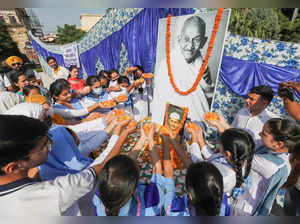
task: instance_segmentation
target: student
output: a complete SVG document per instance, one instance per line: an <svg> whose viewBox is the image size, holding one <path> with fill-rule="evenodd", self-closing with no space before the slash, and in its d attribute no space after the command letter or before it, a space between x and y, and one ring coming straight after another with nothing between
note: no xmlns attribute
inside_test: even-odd
<svg viewBox="0 0 300 224"><path fill-rule="evenodd" d="M247 186L247 184L243 184L242 189L243 189L243 193L239 195L234 205L232 205L232 215L252 215L256 216L265 215L269 215L274 201L278 192L288 178L291 168L289 161L289 153L293 154L299 151L300 147L300 128L296 123L286 119L274 118L266 122L260 134L263 145L258 148L253 159L251 171L249 175L251 178L251 184Z"/></svg>
<svg viewBox="0 0 300 224"><path fill-rule="evenodd" d="M110 80L108 89L107 87L107 92L109 92L112 98L114 98L116 93L117 96L118 93L115 92L119 92L120 90L120 88L118 84L118 81L117 81L120 76L119 72L115 69L111 69L109 72L109 78Z"/></svg>
<svg viewBox="0 0 300 224"><path fill-rule="evenodd" d="M189 166L185 179L185 183L186 193L183 198L178 197L174 197L171 203L165 204L166 216L215 216L224 215L222 210L223 206L222 202L223 196L223 178L220 172L216 166L211 163L207 162L197 162Z"/></svg>
<svg viewBox="0 0 300 224"><path fill-rule="evenodd" d="M51 97L49 93L48 89L47 89L44 87L40 85L38 81L34 75L30 74L31 75L27 75L27 79L29 84L35 86L36 86L40 89L40 93L44 96L47 97L48 100L51 101Z"/></svg>
<svg viewBox="0 0 300 224"><path fill-rule="evenodd" d="M84 107L86 108L91 106L95 104L96 103L100 105L101 103L102 102L110 99L109 95L102 86L104 85L104 81L103 80L101 85L101 82L97 76L89 76L86 81L87 86L89 86L91 90L91 91L87 96L83 97L81 101ZM98 112L105 113L109 112L112 109L110 108L101 108L99 107L96 111Z"/></svg>
<svg viewBox="0 0 300 224"><path fill-rule="evenodd" d="M40 95L41 93L39 87L29 84L30 85L26 85L23 89L23 94L25 98L26 101L26 98L31 97L33 95L38 95L36 94Z"/></svg>
<svg viewBox="0 0 300 224"><path fill-rule="evenodd" d="M62 116L64 119L73 121L80 120L75 118L78 118L87 115L91 112L99 108L102 108L102 105L99 103L94 103L93 105L86 107L88 108L83 107L83 106L79 100L75 99L72 100L72 98L70 90L70 86L67 80L62 79L58 79L50 85L50 93L55 102L53 106L54 112Z"/></svg>
<svg viewBox="0 0 300 224"><path fill-rule="evenodd" d="M118 103L116 107L118 109L122 109L127 112L127 113L132 114L132 106L131 99L130 95L128 91L128 88L130 85L129 79L125 76L120 76L118 79L118 84L120 87L121 91L117 93L119 94L117 95L116 93L114 100ZM121 96L126 97L127 97L127 101L121 101L117 98Z"/></svg>
<svg viewBox="0 0 300 224"><path fill-rule="evenodd" d="M223 177L224 195L223 209L221 215L230 215L225 210L229 208L227 198L235 198L241 186L248 178L251 167L251 162L253 158L255 145L251 136L245 131L238 129L227 129L222 135L219 149L220 153L214 154L205 143L202 132L202 130L198 125L196 129L187 128L187 131L192 134L192 143L190 149L191 159L187 156L178 144L173 138L169 140L174 147L175 150L181 158L185 166L189 167L192 162L207 161L215 165L219 170Z"/></svg>
<svg viewBox="0 0 300 224"><path fill-rule="evenodd" d="M69 68L69 75L67 81L69 82L71 89L72 89L76 91L76 90L83 89L85 86L85 81L83 79L79 79L78 74L79 74L78 69L75 65L71 65Z"/></svg>
<svg viewBox="0 0 300 224"><path fill-rule="evenodd" d="M1 207L0 216L46 216L59 216L63 215L70 216L76 216L81 215L77 201L86 194L94 190L97 177L101 172L104 163L111 158L120 153L121 147L128 136L133 130L126 127L122 132L113 148L111 149L106 158L100 158L95 160L91 165L91 167L75 174L69 174L65 176L58 177L51 181L39 181L35 179L27 178L28 170L44 163L47 159L48 154L51 149L52 141L48 134L48 127L38 120L24 116L8 115L0 115L0 203L7 206Z"/></svg>
<svg viewBox="0 0 300 224"><path fill-rule="evenodd" d="M110 79L109 76L109 72L105 70L101 70L98 74L98 78L100 78L100 76L104 76L105 77L109 80Z"/></svg>
<svg viewBox="0 0 300 224"><path fill-rule="evenodd" d="M102 73L100 72L97 77L101 84L101 87L105 89L106 90L109 86L110 81L108 77Z"/></svg>
<svg viewBox="0 0 300 224"><path fill-rule="evenodd" d="M28 82L26 77L25 74L19 72L15 72L11 74L11 79L15 88L17 92L15 92L21 96L23 96L23 88L30 83Z"/></svg>
<svg viewBox="0 0 300 224"><path fill-rule="evenodd" d="M221 136L219 149L220 153L216 154L208 148L204 140L202 130L198 125L196 129L188 128L187 127L187 131L191 133L192 137L192 142L190 150L191 154L191 158L193 162L196 162L206 160L214 164L220 171L223 177L224 187L224 192L230 197L234 196L236 189L240 187L247 178L251 169L251 162L253 158L255 145L251 135L244 131L240 129L231 128L224 131ZM182 161L187 165L188 165L186 161ZM179 150L175 147L176 152ZM173 145L174 141L171 141Z"/></svg>
<svg viewBox="0 0 300 224"><path fill-rule="evenodd" d="M168 176L164 177L162 175L162 168L159 155L153 139L154 128L151 128L148 138L145 134L143 128L141 128L141 136L131 152L129 156L123 155L116 156L106 163L102 174L99 178L99 199L93 201L96 207L97 215L102 216L156 216L161 214L165 198L164 195L168 194L169 191L173 189L173 181ZM136 162L137 157L139 154L148 143L153 166L153 175L149 185L138 184L139 175L140 171ZM171 173L168 170L164 173Z"/></svg>
<svg viewBox="0 0 300 224"><path fill-rule="evenodd" d="M284 203L284 210L286 215L291 216L300 216L300 149L296 152L291 154L289 158L291 166L291 172L286 182L283 187L284 189L285 187L286 191Z"/></svg>
<svg viewBox="0 0 300 224"><path fill-rule="evenodd" d="M129 70L129 77L131 84L128 89L128 92L130 92L132 98L133 110L133 114L135 119L139 121L140 120L144 119L145 117L149 116L150 111L149 110L150 100L151 102L152 90L150 84L150 80L146 79L146 81L141 77L144 72L143 68L140 66L136 65L132 67L136 69L134 70Z"/></svg>

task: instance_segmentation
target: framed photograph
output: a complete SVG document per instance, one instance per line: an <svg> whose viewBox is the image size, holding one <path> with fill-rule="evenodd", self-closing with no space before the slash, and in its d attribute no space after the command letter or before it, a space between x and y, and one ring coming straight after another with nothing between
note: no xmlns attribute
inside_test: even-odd
<svg viewBox="0 0 300 224"><path fill-rule="evenodd" d="M186 107L181 107L168 103L167 103L166 107L164 123L164 127L168 128L168 129L172 135L172 136L176 137L178 134L182 129L187 118L188 110L188 108Z"/></svg>

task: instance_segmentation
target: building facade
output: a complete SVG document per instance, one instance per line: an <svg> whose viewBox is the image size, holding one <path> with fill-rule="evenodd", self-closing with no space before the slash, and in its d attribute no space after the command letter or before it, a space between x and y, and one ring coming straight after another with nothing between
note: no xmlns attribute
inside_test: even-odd
<svg viewBox="0 0 300 224"><path fill-rule="evenodd" d="M29 38L27 34L27 30L31 30L30 23L30 18L27 14L24 8L9 9L5 8L0 8L0 21L2 21L7 27L7 29L13 41L17 44L18 48L21 53L26 55L29 60L34 62L38 62L38 58L33 49Z"/></svg>

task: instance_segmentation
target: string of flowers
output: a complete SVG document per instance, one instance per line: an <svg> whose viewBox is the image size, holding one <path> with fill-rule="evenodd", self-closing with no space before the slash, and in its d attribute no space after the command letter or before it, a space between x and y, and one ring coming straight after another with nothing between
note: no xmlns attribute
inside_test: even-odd
<svg viewBox="0 0 300 224"><path fill-rule="evenodd" d="M202 78L206 69L209 58L214 45L215 38L218 30L220 21L221 21L222 15L224 9L223 8L219 8L217 13L213 30L209 43L207 51L199 73L196 80L191 88L186 91L181 91L175 84L171 68L170 47L170 41L171 35L170 28L172 15L168 15L167 21L166 42L166 55L168 69L168 73L170 80L171 83L176 92L182 95L187 95L191 93L196 90L198 85Z"/></svg>

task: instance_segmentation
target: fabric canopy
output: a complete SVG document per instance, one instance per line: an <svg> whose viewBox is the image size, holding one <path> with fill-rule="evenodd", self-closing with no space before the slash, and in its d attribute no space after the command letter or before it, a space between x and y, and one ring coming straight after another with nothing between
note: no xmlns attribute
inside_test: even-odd
<svg viewBox="0 0 300 224"><path fill-rule="evenodd" d="M295 81L300 82L300 70L292 68L282 67L266 64L262 64L251 61L246 61L227 56L223 56L220 72L220 78L225 85L235 93L243 97L247 97L247 95L252 87L260 85L267 85L271 87L276 94L280 82L291 81ZM299 94L296 94L298 98L300 98Z"/></svg>

